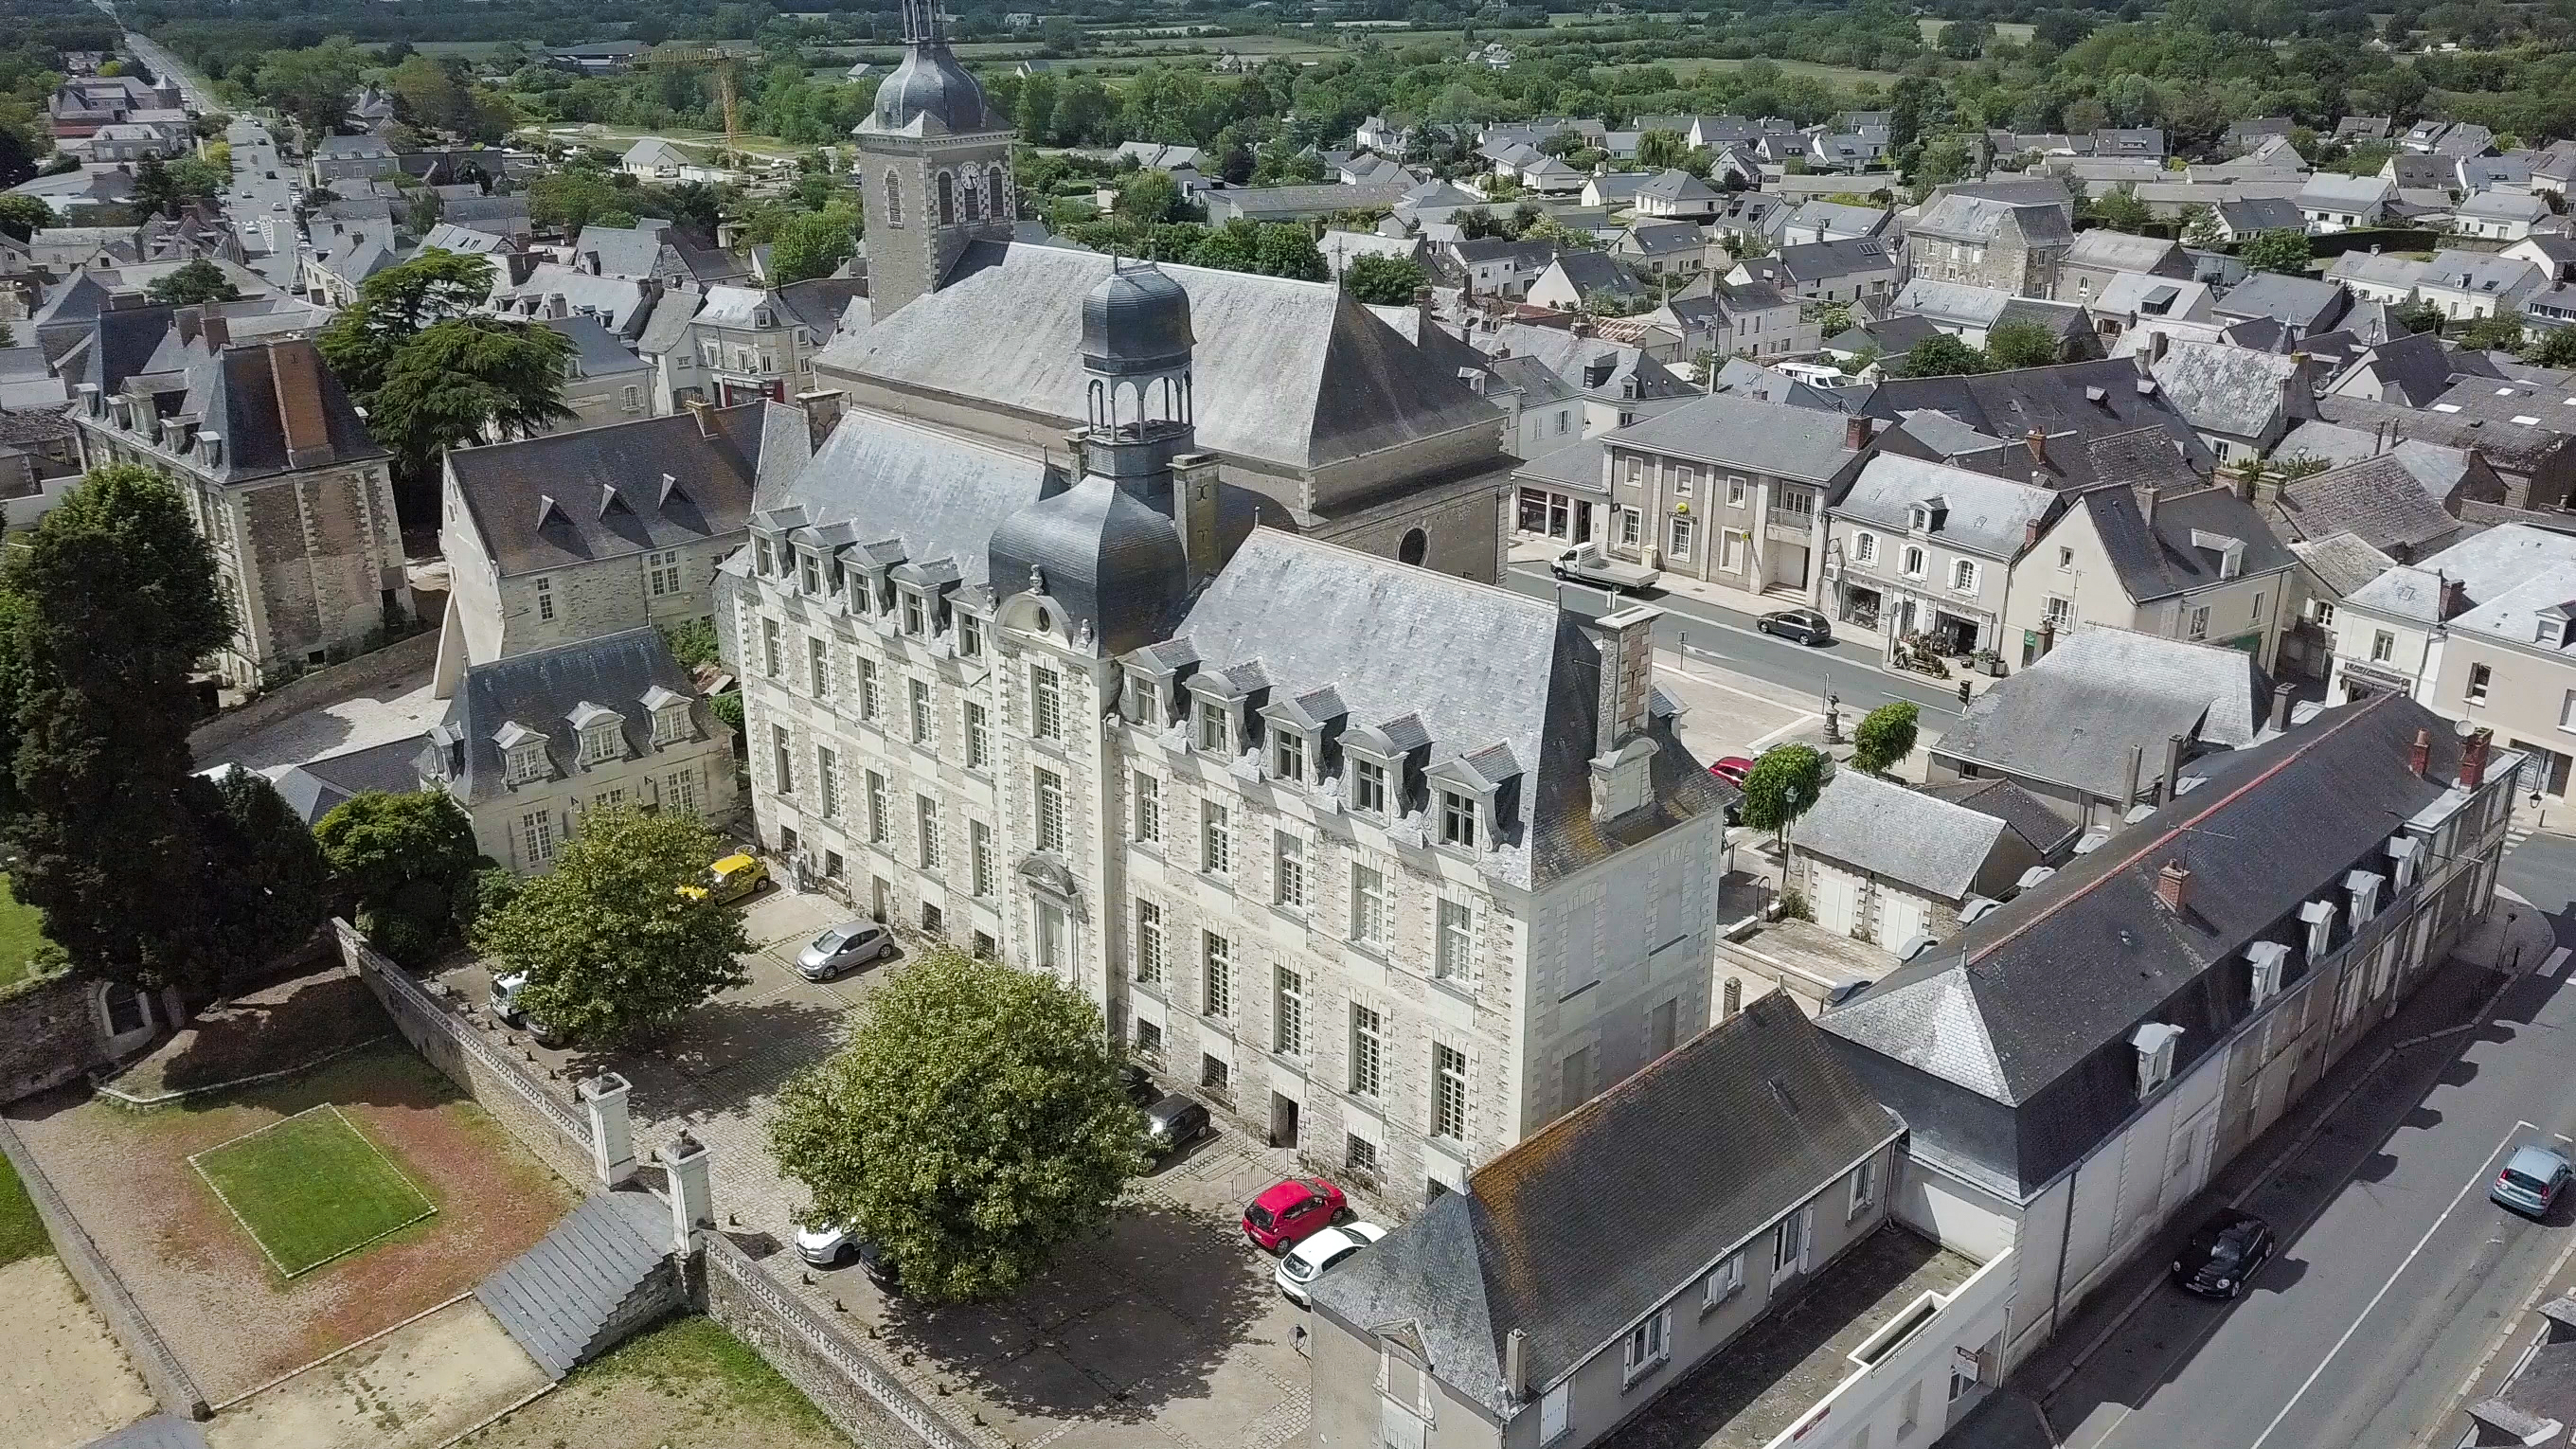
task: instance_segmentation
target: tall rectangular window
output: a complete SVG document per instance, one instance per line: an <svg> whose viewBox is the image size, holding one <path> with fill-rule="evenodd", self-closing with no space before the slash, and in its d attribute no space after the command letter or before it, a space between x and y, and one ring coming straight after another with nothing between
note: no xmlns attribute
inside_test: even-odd
<svg viewBox="0 0 2576 1449"><path fill-rule="evenodd" d="M541 578L535 581L534 587L540 621L552 621L556 616L556 608L552 593L551 579ZM774 635L776 626L774 621L766 621ZM777 671L774 663L770 671L774 675Z"/></svg>
<svg viewBox="0 0 2576 1449"><path fill-rule="evenodd" d="M1474 975L1472 944L1473 909L1465 903L1443 898L1436 902L1435 976L1439 979L1464 982L1472 980Z"/></svg>
<svg viewBox="0 0 2576 1449"><path fill-rule="evenodd" d="M877 666L873 660L862 656L856 658L859 717L867 722L879 719L881 705L880 682Z"/></svg>
<svg viewBox="0 0 2576 1449"><path fill-rule="evenodd" d="M1293 781L1303 781L1305 774L1305 741L1303 736L1292 730L1281 728L1273 730L1273 773L1276 778Z"/></svg>
<svg viewBox="0 0 2576 1449"><path fill-rule="evenodd" d="M830 697L830 686L827 656L827 641L822 638L808 636L808 644L810 692L817 701L828 701Z"/></svg>
<svg viewBox="0 0 2576 1449"><path fill-rule="evenodd" d="M790 794L794 793L793 763L789 732L784 726L773 725L774 780L777 793Z"/></svg>
<svg viewBox="0 0 2576 1449"><path fill-rule="evenodd" d="M1040 850L1061 853L1066 849L1067 827L1063 786L1059 777L1048 770L1039 769L1034 772L1037 845Z"/></svg>
<svg viewBox="0 0 2576 1449"><path fill-rule="evenodd" d="M871 842L882 845L888 841L890 830L886 778L877 771L868 771L865 780L868 816L868 835Z"/></svg>
<svg viewBox="0 0 2576 1449"><path fill-rule="evenodd" d="M1062 728L1060 676L1054 670L1040 666L1031 669L1031 732L1033 737L1048 740L1060 740Z"/></svg>
<svg viewBox="0 0 2576 1449"><path fill-rule="evenodd" d="M926 631L925 604L920 594L907 590L902 594L902 625L904 634L918 637Z"/></svg>
<svg viewBox="0 0 2576 1449"><path fill-rule="evenodd" d="M1462 1051L1444 1044L1434 1044L1434 1091L1431 1129L1433 1136L1464 1142L1467 1119L1467 1058Z"/></svg>
<svg viewBox="0 0 2576 1449"><path fill-rule="evenodd" d="M1379 1096L1382 1082L1383 1024L1379 1012L1355 1004L1351 1010L1351 1033L1349 1089L1352 1095L1372 1099Z"/></svg>
<svg viewBox="0 0 2576 1449"><path fill-rule="evenodd" d="M817 747L817 786L820 813L828 818L838 816L840 805L836 754L831 748Z"/></svg>
<svg viewBox="0 0 2576 1449"><path fill-rule="evenodd" d="M987 711L982 704L969 701L964 707L967 766L971 769L988 769L990 762L990 733Z"/></svg>
<svg viewBox="0 0 2576 1449"><path fill-rule="evenodd" d="M1440 793L1440 837L1443 843L1472 848L1476 842L1476 801L1470 796L1445 790Z"/></svg>
<svg viewBox="0 0 2576 1449"><path fill-rule="evenodd" d="M1207 873L1220 875L1230 873L1230 823L1227 807L1212 800L1202 801L1201 869Z"/></svg>
<svg viewBox="0 0 2576 1449"><path fill-rule="evenodd" d="M982 625L980 620L972 615L957 611L952 604L952 616L955 622L955 628L957 651L962 658L979 658L982 653Z"/></svg>
<svg viewBox="0 0 2576 1449"><path fill-rule="evenodd" d="M1286 832L1274 832L1274 903L1284 908L1302 910L1307 902L1305 863L1302 839Z"/></svg>
<svg viewBox="0 0 2576 1449"><path fill-rule="evenodd" d="M909 694L911 738L913 742L926 744L932 741L934 730L931 687L928 682L920 679L909 679L907 683Z"/></svg>
<svg viewBox="0 0 2576 1449"><path fill-rule="evenodd" d="M939 809L937 802L928 796L916 795L916 822L918 842L918 865L925 870L937 870L941 864Z"/></svg>
<svg viewBox="0 0 2576 1449"><path fill-rule="evenodd" d="M1305 1052L1305 996L1302 975L1282 965L1274 970L1273 1049L1281 1055L1302 1056Z"/></svg>
<svg viewBox="0 0 2576 1449"><path fill-rule="evenodd" d="M783 673L783 654L778 620L764 618L763 622L764 666L766 675L775 679ZM540 600L544 617L551 618L552 608L550 599L541 593Z"/></svg>
<svg viewBox="0 0 2576 1449"><path fill-rule="evenodd" d="M1231 1014L1232 956L1230 939L1212 932L1203 932L1204 998L1204 1015L1227 1019Z"/></svg>
<svg viewBox="0 0 2576 1449"><path fill-rule="evenodd" d="M1352 758L1353 808L1374 813L1383 813L1386 809L1386 768L1376 761Z"/></svg>
<svg viewBox="0 0 2576 1449"><path fill-rule="evenodd" d="M1352 868L1352 916L1350 932L1353 941L1366 946L1382 947L1386 944L1388 927L1388 900L1384 875L1376 867L1355 863Z"/></svg>
<svg viewBox="0 0 2576 1449"><path fill-rule="evenodd" d="M991 828L986 822L970 819L970 888L973 895L979 898L989 897L993 890Z"/></svg>
<svg viewBox="0 0 2576 1449"><path fill-rule="evenodd" d="M1162 839L1162 801L1159 778L1138 770L1131 774L1133 806L1133 837L1140 844L1159 844Z"/></svg>
<svg viewBox="0 0 2576 1449"><path fill-rule="evenodd" d="M1133 979L1142 984L1160 984L1164 970L1165 950L1161 906L1155 902L1139 899L1134 903L1135 931L1133 946Z"/></svg>
<svg viewBox="0 0 2576 1449"><path fill-rule="evenodd" d="M554 829L551 809L540 808L523 813L521 824L525 857L530 863L542 863L551 860L554 850Z"/></svg>
<svg viewBox="0 0 2576 1449"><path fill-rule="evenodd" d="M697 812L695 777L693 769L684 768L671 772L666 778L662 804L665 809L694 816Z"/></svg>
<svg viewBox="0 0 2576 1449"><path fill-rule="evenodd" d="M1202 751L1213 753L1224 753L1228 750L1229 734L1227 710L1220 702L1202 700L1197 706L1197 747Z"/></svg>

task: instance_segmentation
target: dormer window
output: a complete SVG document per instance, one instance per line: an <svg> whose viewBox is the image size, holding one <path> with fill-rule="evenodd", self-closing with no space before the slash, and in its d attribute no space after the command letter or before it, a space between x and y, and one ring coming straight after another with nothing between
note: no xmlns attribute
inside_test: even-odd
<svg viewBox="0 0 2576 1449"><path fill-rule="evenodd" d="M2258 1008L2278 993L2285 979L2289 948L2276 942L2255 942L2247 951L2249 966L2249 1006Z"/></svg>
<svg viewBox="0 0 2576 1449"><path fill-rule="evenodd" d="M652 713L653 742L658 746L676 743L686 738L690 729L690 710L684 702L657 709Z"/></svg>
<svg viewBox="0 0 2576 1449"><path fill-rule="evenodd" d="M1230 712L1222 702L1211 700L1200 700L1197 706L1196 744L1199 751L1221 755L1230 752L1231 727Z"/></svg>
<svg viewBox="0 0 2576 1449"><path fill-rule="evenodd" d="M927 629L927 608L923 596L917 591L907 589L902 592L901 608L902 614L902 633L917 637L923 635Z"/></svg>
<svg viewBox="0 0 2576 1449"><path fill-rule="evenodd" d="M2312 963L2322 959L2330 949L2336 907L2332 902L2320 900L2305 903L2299 910L2300 919L2308 926L2307 956Z"/></svg>
<svg viewBox="0 0 2576 1449"><path fill-rule="evenodd" d="M799 556L801 567L801 588L803 593L809 596L818 596L822 593L820 564L816 555L808 551L800 551Z"/></svg>
<svg viewBox="0 0 2576 1449"><path fill-rule="evenodd" d="M955 625L957 653L964 658L981 658L983 651L983 634L982 621L974 615L952 609Z"/></svg>
<svg viewBox="0 0 2576 1449"><path fill-rule="evenodd" d="M1476 848L1478 834L1478 803L1473 796L1445 789L1440 791L1439 830L1441 843L1466 849Z"/></svg>
<svg viewBox="0 0 2576 1449"><path fill-rule="evenodd" d="M2390 838L2386 850L2394 864L2395 877L2393 894L2401 895L2412 888L2420 846L2414 838L2401 835Z"/></svg>
<svg viewBox="0 0 2576 1449"><path fill-rule="evenodd" d="M1124 700L1124 714L1131 722L1158 729L1164 722L1161 688L1158 681L1140 674L1131 674Z"/></svg>
<svg viewBox="0 0 2576 1449"><path fill-rule="evenodd" d="M766 577L771 575L775 572L770 541L764 537L755 537L754 542L754 571L757 576Z"/></svg>
<svg viewBox="0 0 2576 1449"><path fill-rule="evenodd" d="M2347 874L2345 885L2351 898L2353 923L2356 928L2375 917L2381 890L2386 878L2374 872L2355 870Z"/></svg>
<svg viewBox="0 0 2576 1449"><path fill-rule="evenodd" d="M2131 1043L2137 1054L2137 1070L2140 1098L2151 1095L2170 1080L2174 1064L2176 1044L2182 1034L2181 1028L2165 1023L2150 1023L2140 1027L2132 1034Z"/></svg>
<svg viewBox="0 0 2576 1449"><path fill-rule="evenodd" d="M505 750L505 779L507 784L516 785L532 782L546 774L546 759L543 741L537 738L517 744Z"/></svg>
<svg viewBox="0 0 2576 1449"><path fill-rule="evenodd" d="M1305 737L1293 729L1279 728L1272 731L1272 775L1277 779L1301 783L1306 777L1307 750Z"/></svg>
<svg viewBox="0 0 2576 1449"><path fill-rule="evenodd" d="M1909 525L1914 531L1921 532L1930 531L1934 526L1934 511L1929 505L1917 504L1909 508Z"/></svg>
<svg viewBox="0 0 2576 1449"><path fill-rule="evenodd" d="M1387 767L1379 761L1353 756L1351 766L1351 808L1376 814L1386 814L1388 806Z"/></svg>

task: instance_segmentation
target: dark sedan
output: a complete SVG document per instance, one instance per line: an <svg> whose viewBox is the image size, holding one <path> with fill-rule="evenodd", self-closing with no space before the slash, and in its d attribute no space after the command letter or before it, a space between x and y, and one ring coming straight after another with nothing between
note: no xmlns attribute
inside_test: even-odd
<svg viewBox="0 0 2576 1449"><path fill-rule="evenodd" d="M2241 1296L2252 1276L2274 1255L2278 1243L2269 1224L2253 1214L2230 1208L2219 1210L2194 1231L2173 1264L2172 1273L2178 1286L2197 1295L2231 1300Z"/></svg>
<svg viewBox="0 0 2576 1449"><path fill-rule="evenodd" d="M1833 637L1829 622L1818 612L1806 609L1786 609L1763 614L1757 621L1757 627L1761 632L1812 646L1829 645Z"/></svg>

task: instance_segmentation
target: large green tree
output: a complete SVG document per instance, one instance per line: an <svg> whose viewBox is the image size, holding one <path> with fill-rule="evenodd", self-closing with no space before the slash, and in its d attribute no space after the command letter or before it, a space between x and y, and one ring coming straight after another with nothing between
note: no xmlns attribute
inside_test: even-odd
<svg viewBox="0 0 2576 1449"><path fill-rule="evenodd" d="M2311 240L2301 231L2283 228L2258 232L2244 242L2240 249L2240 258L2252 270L2304 276L2312 258Z"/></svg>
<svg viewBox="0 0 2576 1449"><path fill-rule="evenodd" d="M1392 256L1363 256L1354 260L1346 267L1342 279L1345 287L1355 299L1364 303L1388 306L1411 306L1417 289L1428 284L1428 275L1420 264L1407 258Z"/></svg>
<svg viewBox="0 0 2576 1449"><path fill-rule="evenodd" d="M204 879L211 912L202 937L216 979L246 977L303 944L322 921L331 905L331 872L310 829L265 778L236 766L214 781L192 776L186 783L203 841Z"/></svg>
<svg viewBox="0 0 2576 1449"><path fill-rule="evenodd" d="M2057 338L2036 322L2014 321L1995 326L1989 332L1984 351L1994 369L2005 370L2049 366L2059 361Z"/></svg>
<svg viewBox="0 0 2576 1449"><path fill-rule="evenodd" d="M1865 716L1855 729L1852 765L1871 774L1885 774L1914 750L1918 737L1919 707L1912 702L1899 700L1878 707Z"/></svg>
<svg viewBox="0 0 2576 1449"><path fill-rule="evenodd" d="M471 900L479 857L471 820L457 803L442 791L397 792L363 792L335 807L313 826L313 833L333 873L357 897L370 932L397 960L425 950L447 936Z"/></svg>
<svg viewBox="0 0 2576 1449"><path fill-rule="evenodd" d="M1826 779L1830 762L1822 752L1804 744L1777 745L1757 758L1742 787L1739 817L1747 827L1770 833L1784 844L1790 827L1817 802Z"/></svg>
<svg viewBox="0 0 2576 1449"><path fill-rule="evenodd" d="M208 941L227 912L212 888L204 781L193 778L187 734L195 714L189 672L231 634L230 619L216 589L214 560L175 487L139 465L117 465L93 471L31 531L17 535L0 570L0 729L6 730L7 844L19 856L10 881L16 897L44 912L47 933L81 970L142 985L177 985L204 994L218 988L225 963Z"/></svg>
<svg viewBox="0 0 2576 1449"><path fill-rule="evenodd" d="M1051 978L936 948L904 969L874 995L868 1018L841 1052L788 1082L768 1129L780 1169L811 1198L810 1220L852 1224L887 1250L908 1294L935 1302L995 1298L1020 1289L1069 1245L1101 1230L1124 1181L1143 1169L1139 1116L1119 1089L1116 1054L1090 1001Z"/></svg>
<svg viewBox="0 0 2576 1449"><path fill-rule="evenodd" d="M830 275L855 255L860 217L855 207L835 206L819 211L798 214L784 221L777 229L770 254L770 283L777 286Z"/></svg>
<svg viewBox="0 0 2576 1449"><path fill-rule="evenodd" d="M1993 370L1992 362L1983 351L1951 334L1939 334L1922 339L1908 350L1898 368L1898 375L1914 378L1983 373Z"/></svg>
<svg viewBox="0 0 2576 1449"><path fill-rule="evenodd" d="M188 262L147 286L147 295L156 303L186 305L237 300L240 295L238 288L212 261L202 258Z"/></svg>
<svg viewBox="0 0 2576 1449"><path fill-rule="evenodd" d="M717 838L695 817L622 808L588 812L550 874L531 879L505 903L476 917L473 946L505 972L525 972L528 980L519 997L528 1014L581 1043L610 1044L669 1027L717 991L749 979L736 958L748 949L738 905L717 900L703 885L708 863L719 854Z"/></svg>
<svg viewBox="0 0 2576 1449"><path fill-rule="evenodd" d="M34 231L59 226L61 222L49 204L38 197L0 193L0 232L22 242L29 239Z"/></svg>

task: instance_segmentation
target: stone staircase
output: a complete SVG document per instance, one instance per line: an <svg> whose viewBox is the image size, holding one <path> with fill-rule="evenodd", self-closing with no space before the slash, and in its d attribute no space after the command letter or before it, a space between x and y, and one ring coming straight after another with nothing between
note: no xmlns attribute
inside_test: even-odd
<svg viewBox="0 0 2576 1449"><path fill-rule="evenodd" d="M475 1297L552 1379L560 1381L573 1367L595 1359L638 1330L686 1305L680 1271L669 1249L671 1214L661 1198L633 1189L595 1194L582 1202L529 1251L489 1276L475 1288Z"/></svg>

